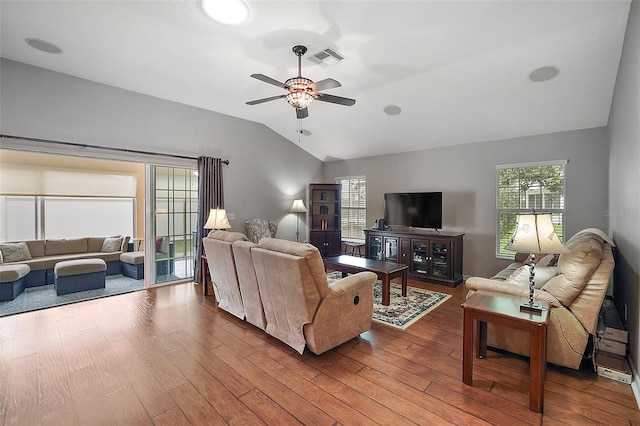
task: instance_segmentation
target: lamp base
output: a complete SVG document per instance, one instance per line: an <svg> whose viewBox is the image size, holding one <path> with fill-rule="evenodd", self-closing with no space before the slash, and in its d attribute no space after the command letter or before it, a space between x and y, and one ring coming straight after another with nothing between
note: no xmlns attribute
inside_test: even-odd
<svg viewBox="0 0 640 426"><path fill-rule="evenodd" d="M541 315L543 309L543 305L539 303L535 302L525 302L520 305L520 312L525 312L536 315Z"/></svg>

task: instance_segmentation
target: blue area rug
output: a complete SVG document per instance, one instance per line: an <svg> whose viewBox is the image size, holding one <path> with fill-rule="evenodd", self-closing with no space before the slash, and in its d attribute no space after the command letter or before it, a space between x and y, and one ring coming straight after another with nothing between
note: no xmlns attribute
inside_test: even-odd
<svg viewBox="0 0 640 426"><path fill-rule="evenodd" d="M401 292L401 285L391 282L390 301L389 307L382 305L382 285L380 280L374 281L374 305L373 320L400 329L405 329L422 317L436 308L448 299L450 295L424 289L407 286L407 297L402 297ZM341 272L333 272L326 275L330 282L341 278Z"/></svg>
<svg viewBox="0 0 640 426"><path fill-rule="evenodd" d="M144 279L140 280L136 280L118 275L106 276L105 288L72 293L65 295L57 296L53 285L42 286L26 288L22 294L18 296L15 300L6 302L0 302L0 316L4 316L18 313L31 311L35 310L93 299L140 290L144 288Z"/></svg>

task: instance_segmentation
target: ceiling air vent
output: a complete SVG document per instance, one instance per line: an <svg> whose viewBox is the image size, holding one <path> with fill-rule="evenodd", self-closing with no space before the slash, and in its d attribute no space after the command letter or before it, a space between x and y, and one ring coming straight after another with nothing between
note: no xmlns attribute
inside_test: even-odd
<svg viewBox="0 0 640 426"><path fill-rule="evenodd" d="M315 63L322 64L322 63L327 64L341 61L345 58L335 51L329 48L326 48L309 57L309 59Z"/></svg>

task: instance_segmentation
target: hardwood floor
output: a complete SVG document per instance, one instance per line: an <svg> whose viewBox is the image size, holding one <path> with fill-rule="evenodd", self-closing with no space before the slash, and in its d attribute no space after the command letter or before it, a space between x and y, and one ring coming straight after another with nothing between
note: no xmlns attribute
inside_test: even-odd
<svg viewBox="0 0 640 426"><path fill-rule="evenodd" d="M254 424L282 425L427 424L600 424L617 425L640 424L640 414L630 386L598 376L587 369L577 371L549 366L547 373L544 416L528 410L528 360L490 351L487 360L475 360L473 388L462 383L462 314L460 306L465 293L463 284L454 289L410 281L409 285L419 286L454 295L444 304L404 331L373 323L370 331L320 356L306 352L301 356L285 345L251 325L217 309L213 296L202 296L202 288L191 283L122 295L24 314L0 318L0 424L15 425Z"/></svg>

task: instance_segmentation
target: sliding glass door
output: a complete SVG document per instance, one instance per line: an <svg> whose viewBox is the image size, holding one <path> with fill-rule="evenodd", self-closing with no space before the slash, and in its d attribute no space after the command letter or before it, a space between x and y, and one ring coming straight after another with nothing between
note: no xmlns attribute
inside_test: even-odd
<svg viewBox="0 0 640 426"><path fill-rule="evenodd" d="M149 165L149 199L148 217L151 219L147 233L150 237L146 239L145 252L151 254L146 269L150 278L148 285L154 285L174 281L193 279L195 248L194 241L197 224L197 212L198 180L195 169L163 166Z"/></svg>

